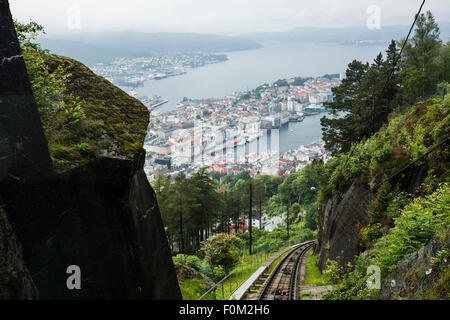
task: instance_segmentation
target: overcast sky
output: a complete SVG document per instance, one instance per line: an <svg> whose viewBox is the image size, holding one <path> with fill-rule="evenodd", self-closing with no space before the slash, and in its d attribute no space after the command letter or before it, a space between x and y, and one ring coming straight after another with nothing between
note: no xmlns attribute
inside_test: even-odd
<svg viewBox="0 0 450 320"><path fill-rule="evenodd" d="M410 24L422 0L268 0L102 0L10 0L11 9L14 17L22 21L31 19L44 25L48 34L72 32L69 28L80 27L82 31L131 30L151 32L189 32L234 34L264 31L283 31L298 27L330 27L365 26L368 18L367 8L374 4L381 8L381 25ZM431 10L438 20L450 21L450 0L428 0L423 10ZM79 20L76 12L80 11Z"/></svg>

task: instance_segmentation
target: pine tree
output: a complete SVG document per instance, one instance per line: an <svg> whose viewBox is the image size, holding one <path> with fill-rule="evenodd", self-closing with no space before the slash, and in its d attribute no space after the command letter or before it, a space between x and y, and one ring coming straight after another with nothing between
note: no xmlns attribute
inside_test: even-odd
<svg viewBox="0 0 450 320"><path fill-rule="evenodd" d="M435 92L439 77L439 58L440 50L442 46L442 42L439 38L440 34L439 28L431 12L429 11L418 16L414 35L406 45L403 53L402 68L402 92L403 103L410 104L419 97L424 97L429 96Z"/></svg>

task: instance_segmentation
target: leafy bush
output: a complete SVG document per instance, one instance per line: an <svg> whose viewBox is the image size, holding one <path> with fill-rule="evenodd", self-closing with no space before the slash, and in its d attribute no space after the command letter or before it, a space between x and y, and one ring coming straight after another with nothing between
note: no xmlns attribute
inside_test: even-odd
<svg viewBox="0 0 450 320"><path fill-rule="evenodd" d="M381 271L382 281L389 273L396 268L398 263L404 256L417 250L424 246L435 234L445 235L445 226L448 226L450 222L450 188L449 184L444 184L439 187L437 191L426 197L420 197L411 202L403 208L399 217L395 219L395 226L375 244L373 250L364 252L355 258L355 266L352 270L345 274L342 280L331 292L324 296L325 299L376 299L378 294L376 290L369 290L366 285L366 281L369 276L366 272L368 266L373 265L380 267ZM433 263L439 262L446 253L440 251L432 262ZM378 226L374 226L372 230L368 229L366 232L368 238L370 233L377 233Z"/></svg>
<svg viewBox="0 0 450 320"><path fill-rule="evenodd" d="M361 228L360 234L361 232L360 249L362 251L369 248L382 236L382 225L379 223L375 223L373 224L369 224L369 225L362 228Z"/></svg>
<svg viewBox="0 0 450 320"><path fill-rule="evenodd" d="M329 194L332 189L342 190L348 188L355 180L359 179L368 183L374 178L378 180L391 175L411 161L425 153L428 149L442 141L450 131L450 109L449 104L450 94L446 93L444 97L431 98L421 101L410 107L405 114L395 114L389 123L388 127L380 130L368 139L353 145L348 153L338 155L331 161L327 165L328 184L325 193ZM448 159L450 155L448 148L442 148L435 151L433 155L415 164L419 166L426 162L429 166L428 176L434 176L433 180L443 182L448 178Z"/></svg>
<svg viewBox="0 0 450 320"><path fill-rule="evenodd" d="M400 216L395 219L395 227L389 230L388 234L379 241L375 246L372 255L371 264L378 265L381 269L383 278L396 267L399 260L407 254L417 250L428 242L434 234L443 229L445 225L450 225L450 188L448 184L445 184L434 193L426 198L418 198L404 208Z"/></svg>
<svg viewBox="0 0 450 320"><path fill-rule="evenodd" d="M221 233L216 235L215 235L202 242L201 250L205 255L205 261L214 268L219 266L222 266L226 273L229 273L232 268L238 263L239 259L239 250L238 248L239 238L233 235Z"/></svg>
<svg viewBox="0 0 450 320"><path fill-rule="evenodd" d="M364 271L358 269L350 273L345 274L342 281L331 291L325 294L322 298L324 300L361 300L376 299L378 295L378 291L374 289L372 290L368 289L366 282L369 277Z"/></svg>
<svg viewBox="0 0 450 320"><path fill-rule="evenodd" d="M216 279L213 271L210 265L200 259L198 256L194 255L177 254L176 256L172 257L172 259L175 264L179 264L187 266L192 268L198 271L204 275L212 279Z"/></svg>
<svg viewBox="0 0 450 320"><path fill-rule="evenodd" d="M201 296L206 290L206 286L203 280L199 279L191 279L179 283L181 292L182 294L183 300L195 300Z"/></svg>
<svg viewBox="0 0 450 320"><path fill-rule="evenodd" d="M200 258L194 255L190 255L178 254L177 255L173 257L173 262L179 264L188 266L199 271L200 266L202 262Z"/></svg>
<svg viewBox="0 0 450 320"><path fill-rule="evenodd" d="M338 262L333 260L328 259L327 262L327 266L323 273L324 276L328 283L337 284L340 280L340 269L338 265Z"/></svg>
<svg viewBox="0 0 450 320"><path fill-rule="evenodd" d="M214 275L216 279L220 279L224 278L226 274L225 271L221 265L217 265L219 266L216 266L213 270Z"/></svg>

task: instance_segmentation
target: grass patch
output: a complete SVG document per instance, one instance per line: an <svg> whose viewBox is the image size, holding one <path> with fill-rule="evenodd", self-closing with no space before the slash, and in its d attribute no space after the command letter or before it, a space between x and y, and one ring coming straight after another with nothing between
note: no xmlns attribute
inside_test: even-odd
<svg viewBox="0 0 450 320"><path fill-rule="evenodd" d="M307 285L325 285L329 284L326 278L321 273L316 264L317 258L317 254L314 254L312 249L308 254L308 258L306 260L306 274L304 284Z"/></svg>
<svg viewBox="0 0 450 320"><path fill-rule="evenodd" d="M310 291L306 291L302 293L301 296L302 297L310 297L311 296L311 292Z"/></svg>
<svg viewBox="0 0 450 320"><path fill-rule="evenodd" d="M183 300L195 300L197 299L206 291L204 281L200 279L192 279L181 282L179 282L180 289L182 294Z"/></svg>

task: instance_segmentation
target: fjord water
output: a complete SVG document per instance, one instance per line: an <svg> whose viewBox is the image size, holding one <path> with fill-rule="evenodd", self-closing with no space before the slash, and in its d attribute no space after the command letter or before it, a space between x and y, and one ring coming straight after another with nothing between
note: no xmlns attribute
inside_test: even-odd
<svg viewBox="0 0 450 320"><path fill-rule="evenodd" d="M147 81L144 87L134 89L138 96L146 95L148 96L159 95L170 101L155 112L162 112L175 109L177 103L185 97L194 98L220 98L238 92L253 89L262 84L288 78L301 76L305 77L309 76L313 77L335 73L344 73L348 64L355 59L371 63L378 53L386 50L387 46L376 45L372 46L343 45L331 43L306 42L269 42L263 44L265 48L227 53L229 60L225 62L188 70L187 74L164 79ZM322 134L320 124L320 118L324 115L308 116L301 123L290 123L279 131L280 140L279 149L281 153L293 148L321 139ZM130 87L123 90L130 91Z"/></svg>
<svg viewBox="0 0 450 320"><path fill-rule="evenodd" d="M259 49L234 52L227 53L229 60L225 62L188 70L188 74L159 80L147 81L144 87L135 90L139 96L144 95L151 96L157 94L170 101L159 110L164 111L173 109L183 97L196 98L220 98L237 92L255 88L262 84L286 78L301 76L319 76L329 73L344 73L348 64L354 59L372 62L378 53L386 50L387 46L362 46L327 43L296 42L292 43L284 42L263 42L264 48ZM129 92L131 88L123 88Z"/></svg>

